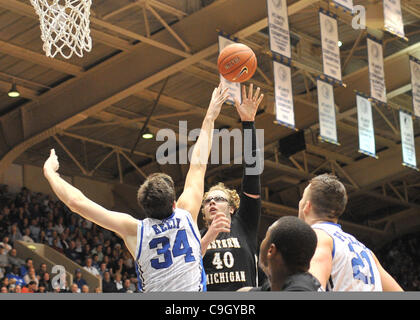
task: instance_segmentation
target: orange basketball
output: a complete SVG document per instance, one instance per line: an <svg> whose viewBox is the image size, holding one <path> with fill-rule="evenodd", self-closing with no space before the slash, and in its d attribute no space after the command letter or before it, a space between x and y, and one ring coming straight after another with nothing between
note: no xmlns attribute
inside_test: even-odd
<svg viewBox="0 0 420 320"><path fill-rule="evenodd" d="M256 70L257 66L257 60L254 52L247 46L243 44L238 43L234 43L225 47L220 53L218 59L218 69L220 74L227 80L233 82L244 82L250 79L254 74Z"/></svg>

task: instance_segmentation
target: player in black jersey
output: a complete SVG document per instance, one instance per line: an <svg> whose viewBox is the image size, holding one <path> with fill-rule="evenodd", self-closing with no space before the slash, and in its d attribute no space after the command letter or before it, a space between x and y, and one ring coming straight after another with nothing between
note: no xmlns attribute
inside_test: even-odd
<svg viewBox="0 0 420 320"><path fill-rule="evenodd" d="M272 224L268 229L265 237L260 246L260 259L259 264L269 279L263 286L254 288L248 287L242 288L238 291L321 291L321 284L313 275L308 272L311 260L314 254L317 244L317 237L313 229L303 221L296 217L292 216L284 216Z"/></svg>
<svg viewBox="0 0 420 320"><path fill-rule="evenodd" d="M259 88L254 93L252 83L246 95L246 88L242 86L242 104L236 101L235 106L242 122L244 145L243 151L244 155L244 170L242 184L242 189L240 195L234 190L228 189L221 183L212 187L204 196L202 211L206 226L201 232L202 240L201 242L204 268L207 276L207 291L235 291L242 287L257 285L257 235L261 210L260 191L261 193L260 177L263 160L257 146L257 136L254 123L257 110L263 98ZM254 163L247 163L249 159L254 159ZM247 136L253 138L247 140Z"/></svg>

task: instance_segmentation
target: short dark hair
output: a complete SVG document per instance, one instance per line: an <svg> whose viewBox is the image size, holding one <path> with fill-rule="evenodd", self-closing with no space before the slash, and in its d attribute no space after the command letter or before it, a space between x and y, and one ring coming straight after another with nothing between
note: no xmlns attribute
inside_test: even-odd
<svg viewBox="0 0 420 320"><path fill-rule="evenodd" d="M337 177L331 174L322 174L310 180L310 199L314 211L318 216L335 219L342 215L347 204L348 198L344 185L339 181Z"/></svg>
<svg viewBox="0 0 420 320"><path fill-rule="evenodd" d="M137 196L138 205L142 208L146 217L162 220L169 217L173 211L173 204L176 197L174 183L172 179L169 175L161 173L155 173L148 176L145 182L139 188Z"/></svg>
<svg viewBox="0 0 420 320"><path fill-rule="evenodd" d="M295 272L299 271L304 273L308 270L317 245L317 236L313 229L305 222L294 216L284 216L277 220L270 228L270 233L269 242L273 243L282 256L284 262L291 272Z"/></svg>

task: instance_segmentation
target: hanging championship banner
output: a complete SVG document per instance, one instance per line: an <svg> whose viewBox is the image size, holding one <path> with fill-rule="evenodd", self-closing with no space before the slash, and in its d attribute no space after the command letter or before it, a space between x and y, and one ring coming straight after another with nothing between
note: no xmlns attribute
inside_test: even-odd
<svg viewBox="0 0 420 320"><path fill-rule="evenodd" d="M317 78L318 107L319 115L320 135L320 139L327 142L335 144L339 144L337 136L336 119L336 115L334 98L333 85L327 82Z"/></svg>
<svg viewBox="0 0 420 320"><path fill-rule="evenodd" d="M411 56L409 60L410 62L411 78L412 90L413 108L414 114L416 117L420 117L420 60L417 59Z"/></svg>
<svg viewBox="0 0 420 320"><path fill-rule="evenodd" d="M294 107L293 102L292 82L291 75L291 70L290 66L285 65L282 63L273 60L274 79L275 93L275 109L276 121L280 124L288 127L294 129L295 127Z"/></svg>
<svg viewBox="0 0 420 320"><path fill-rule="evenodd" d="M415 146L415 140L414 136L412 116L404 111L400 110L399 114L400 116L401 143L402 147L402 153L403 165L416 169L417 169L416 155Z"/></svg>
<svg viewBox="0 0 420 320"><path fill-rule="evenodd" d="M268 21L270 49L275 53L286 57L290 59L291 58L290 39L288 17L287 3L286 0L267 0Z"/></svg>
<svg viewBox="0 0 420 320"><path fill-rule="evenodd" d="M357 111L358 122L359 142L359 152L363 153L376 158L375 138L374 131L372 112L372 107L371 103L367 98L360 95L356 93Z"/></svg>
<svg viewBox="0 0 420 320"><path fill-rule="evenodd" d="M370 94L372 98L380 102L385 103L387 102L386 92L385 77L384 67L383 52L382 42L368 35L367 41L368 57L369 70L370 90Z"/></svg>
<svg viewBox="0 0 420 320"><path fill-rule="evenodd" d="M400 0L383 0L384 23L384 28L391 33L396 35L402 38L405 38L404 27L401 8Z"/></svg>
<svg viewBox="0 0 420 320"><path fill-rule="evenodd" d="M342 81L341 66L340 53L338 43L338 27L337 20L329 13L321 9L319 13L320 21L322 44L323 66L323 73L327 76L332 78L340 82Z"/></svg>
<svg viewBox="0 0 420 320"><path fill-rule="evenodd" d="M221 75L220 74L220 79L223 88L229 88L228 93L229 93L229 97L226 103L234 105L235 103L235 97L239 100L240 104L242 102L241 93L241 83L231 82L227 80ZM219 52L221 51L227 46L236 42L224 36L220 35L219 36L218 38L219 42Z"/></svg>
<svg viewBox="0 0 420 320"><path fill-rule="evenodd" d="M353 0L333 0L334 3L339 6L346 10L350 11L352 14L353 10Z"/></svg>

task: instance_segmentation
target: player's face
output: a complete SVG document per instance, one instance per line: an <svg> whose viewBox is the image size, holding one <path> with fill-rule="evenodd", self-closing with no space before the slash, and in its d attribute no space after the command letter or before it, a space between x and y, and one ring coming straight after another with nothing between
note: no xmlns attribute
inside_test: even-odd
<svg viewBox="0 0 420 320"><path fill-rule="evenodd" d="M304 214L305 206L307 205L307 201L309 200L310 187L310 183L305 189L302 196L301 200L299 202L299 210L298 215L299 219L304 220Z"/></svg>
<svg viewBox="0 0 420 320"><path fill-rule="evenodd" d="M270 229L268 229L265 237L261 243L260 248L259 261L259 265L260 267L267 276L269 277L268 261L267 256L268 252L269 244Z"/></svg>
<svg viewBox="0 0 420 320"><path fill-rule="evenodd" d="M216 213L221 212L225 213L228 218L230 218L231 211L233 211L229 204L228 199L228 195L224 191L220 190L215 190L208 193L207 197L205 198L203 202L205 219L211 222Z"/></svg>

